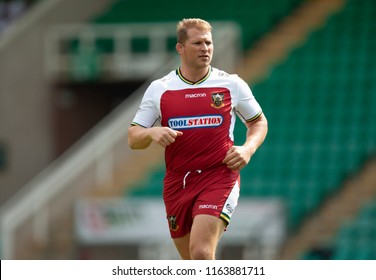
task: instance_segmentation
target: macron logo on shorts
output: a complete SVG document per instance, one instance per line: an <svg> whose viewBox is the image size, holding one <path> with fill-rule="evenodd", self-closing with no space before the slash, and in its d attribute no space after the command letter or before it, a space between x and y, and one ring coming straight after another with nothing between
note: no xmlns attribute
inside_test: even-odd
<svg viewBox="0 0 376 280"><path fill-rule="evenodd" d="M173 129L181 129L200 128L215 127L220 126L223 122L223 117L220 115L206 115L202 116L182 117L176 118L172 118L168 120L168 126Z"/></svg>

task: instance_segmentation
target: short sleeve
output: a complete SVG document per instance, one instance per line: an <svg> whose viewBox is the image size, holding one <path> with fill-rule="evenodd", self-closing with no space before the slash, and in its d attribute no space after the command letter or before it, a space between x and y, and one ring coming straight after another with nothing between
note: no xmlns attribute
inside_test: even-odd
<svg viewBox="0 0 376 280"><path fill-rule="evenodd" d="M244 122L250 122L258 118L262 113L262 109L258 102L256 100L250 88L246 82L239 77L237 78L238 88L237 103L235 107L235 110L237 114L241 119Z"/></svg>
<svg viewBox="0 0 376 280"><path fill-rule="evenodd" d="M152 127L156 122L159 118L159 111L156 104L157 100L156 101L154 97L153 82L147 89L144 95L140 105L132 122L132 125L139 125L143 127Z"/></svg>

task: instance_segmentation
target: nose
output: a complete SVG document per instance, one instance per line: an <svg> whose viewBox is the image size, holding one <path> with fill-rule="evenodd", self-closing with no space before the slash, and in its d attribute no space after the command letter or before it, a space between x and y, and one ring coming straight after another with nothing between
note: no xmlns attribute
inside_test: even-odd
<svg viewBox="0 0 376 280"><path fill-rule="evenodd" d="M206 43L204 43L201 45L201 49L205 51L207 51L209 47L208 46Z"/></svg>

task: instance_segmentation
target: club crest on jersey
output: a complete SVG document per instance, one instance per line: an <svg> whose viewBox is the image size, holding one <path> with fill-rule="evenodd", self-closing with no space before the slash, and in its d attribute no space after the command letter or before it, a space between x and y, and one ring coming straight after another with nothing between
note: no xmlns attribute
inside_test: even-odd
<svg viewBox="0 0 376 280"><path fill-rule="evenodd" d="M211 94L212 98L212 102L211 106L216 108L220 108L224 106L224 93L222 93L216 92L218 93L213 93Z"/></svg>
<svg viewBox="0 0 376 280"><path fill-rule="evenodd" d="M176 231L180 228L179 227L176 222L176 216L174 215L172 216L168 216L168 220L170 229L172 231Z"/></svg>
<svg viewBox="0 0 376 280"><path fill-rule="evenodd" d="M202 128L207 128L220 126L223 122L223 117L220 115L203 115L199 116L195 116L183 117L172 118L168 120L168 126L173 129L181 129Z"/></svg>

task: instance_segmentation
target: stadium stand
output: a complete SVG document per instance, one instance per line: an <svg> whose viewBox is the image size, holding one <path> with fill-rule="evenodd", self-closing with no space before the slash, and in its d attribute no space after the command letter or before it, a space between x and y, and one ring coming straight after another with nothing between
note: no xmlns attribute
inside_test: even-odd
<svg viewBox="0 0 376 280"><path fill-rule="evenodd" d="M192 1L189 6L182 8L181 5L167 1L158 5L154 5L152 1L134 2L130 3L126 1L118 0L104 13L93 20L93 24L101 24L110 25L155 23L156 25L168 22L175 24L180 18L192 16L205 18L213 22L234 22L240 26L242 34L242 49L246 50L248 48L266 32L277 23L290 11L303 1L301 0L286 0L280 1L271 5L272 1L244 1L242 0L223 4L217 7L214 13L212 9L214 1L201 2L196 0ZM87 79L94 81L98 79L98 71L97 60L106 56L116 53L116 48L117 42L112 38L96 38L93 48L82 55L80 49L80 40L72 40L70 47L70 52L78 58L83 60L86 65L91 65L91 69ZM144 53L145 55L152 46L147 34L139 32L139 35L132 35L131 44L130 48L133 56ZM176 54L175 48L176 40L174 32L172 36L168 38L168 53ZM79 59L77 64L71 68L72 76L75 77L75 73L80 72L81 63ZM153 9L149 11L145 11L144 6L153 5ZM201 6L199 10L195 7ZM143 13L139 13L142 9Z"/></svg>
<svg viewBox="0 0 376 280"><path fill-rule="evenodd" d="M333 237L332 243L329 243L324 246L319 246L303 253L302 258L306 260L375 260L376 258L376 198L372 198L362 206L358 213L352 218L347 220L341 224L337 233Z"/></svg>
<svg viewBox="0 0 376 280"><path fill-rule="evenodd" d="M375 103L376 93L375 83L371 77L375 69L375 56L372 50L375 45L374 35L375 31L372 19L376 10L372 5L371 1L347 1L347 5L343 11L332 18L325 28L315 33L304 46L294 56L305 56L305 63L298 74L300 80L308 77L303 70L309 71L315 78L311 81L315 100L311 107L320 100L324 101L321 106L316 107L317 116L323 113L323 121L314 137L321 135L320 145L311 140L312 147L319 147L323 152L322 157L327 159L322 161L323 173L317 173L316 181L323 180L320 184L325 199L320 201L326 205L337 204L336 199L344 197L342 205L337 205L335 209L336 212L357 212L360 198L368 193L368 197L364 197L365 201L374 196L374 184L364 188L365 182L373 183L374 164L367 168L368 175L361 175L362 179L351 183L353 177L357 177L359 172L375 154L375 110L371 104ZM313 235L323 235L324 228L323 223L328 226L328 218L323 217L324 219L313 221L309 228ZM315 246L332 248L336 242L327 237L321 239ZM345 213L343 218L338 214L337 219L329 221L333 224L347 223L349 213ZM328 210L327 216L332 215L334 206L331 210L320 209L323 213ZM352 189L345 190L347 183L353 184ZM341 258L341 253L336 253L337 258ZM331 188L328 182L333 182Z"/></svg>
<svg viewBox="0 0 376 280"><path fill-rule="evenodd" d="M239 0L219 4L218 1L204 1L194 0L189 2L189 5L182 6L168 1L155 5L153 1L135 1L131 2L118 0L108 11L95 19L94 22L99 23L118 23L141 22L162 22L171 21L176 22L182 18L187 17L201 17L211 21L232 20L240 24L243 29L243 44L246 49L258 38L267 31L293 8L301 2L301 0L284 0L275 2L271 0L263 1L255 1ZM152 6L154 9L145 9L145 6ZM175 43L170 46L174 47ZM215 11L212 10L215 6Z"/></svg>
<svg viewBox="0 0 376 280"><path fill-rule="evenodd" d="M375 137L374 121L375 111L372 105L376 97L371 75L375 70L372 61L372 48L358 48L359 44L367 46L368 37L364 36L362 44L362 33L354 32L343 36L339 30L346 20L347 11L352 8L348 8L344 12L332 18L327 27L313 34L303 47L292 53L287 62L274 69L267 81L254 86L254 91L268 116L271 128L267 141L260 154L256 155L257 164L244 173L250 176L246 181L250 186L242 188L251 195L283 195L290 200L292 225L296 226L304 215L317 207L322 199L337 189L345 177L357 170L369 153L374 152L375 145L374 141ZM329 39L333 37L338 37L337 41ZM350 35L355 38L349 40Z"/></svg>
<svg viewBox="0 0 376 280"><path fill-rule="evenodd" d="M376 175L374 171L376 168L376 162L373 157L362 166L360 171L346 181L333 196L325 200L322 205L313 215L306 219L297 232L289 237L285 244L282 256L285 259L299 258L308 259L312 258L317 259L330 259L336 244L336 239L342 225L347 224L356 218L364 205L375 199L376 195Z"/></svg>
<svg viewBox="0 0 376 280"><path fill-rule="evenodd" d="M359 260L376 259L376 200L375 198L364 205L357 216L354 219L343 224L335 238L331 259L340 260Z"/></svg>

